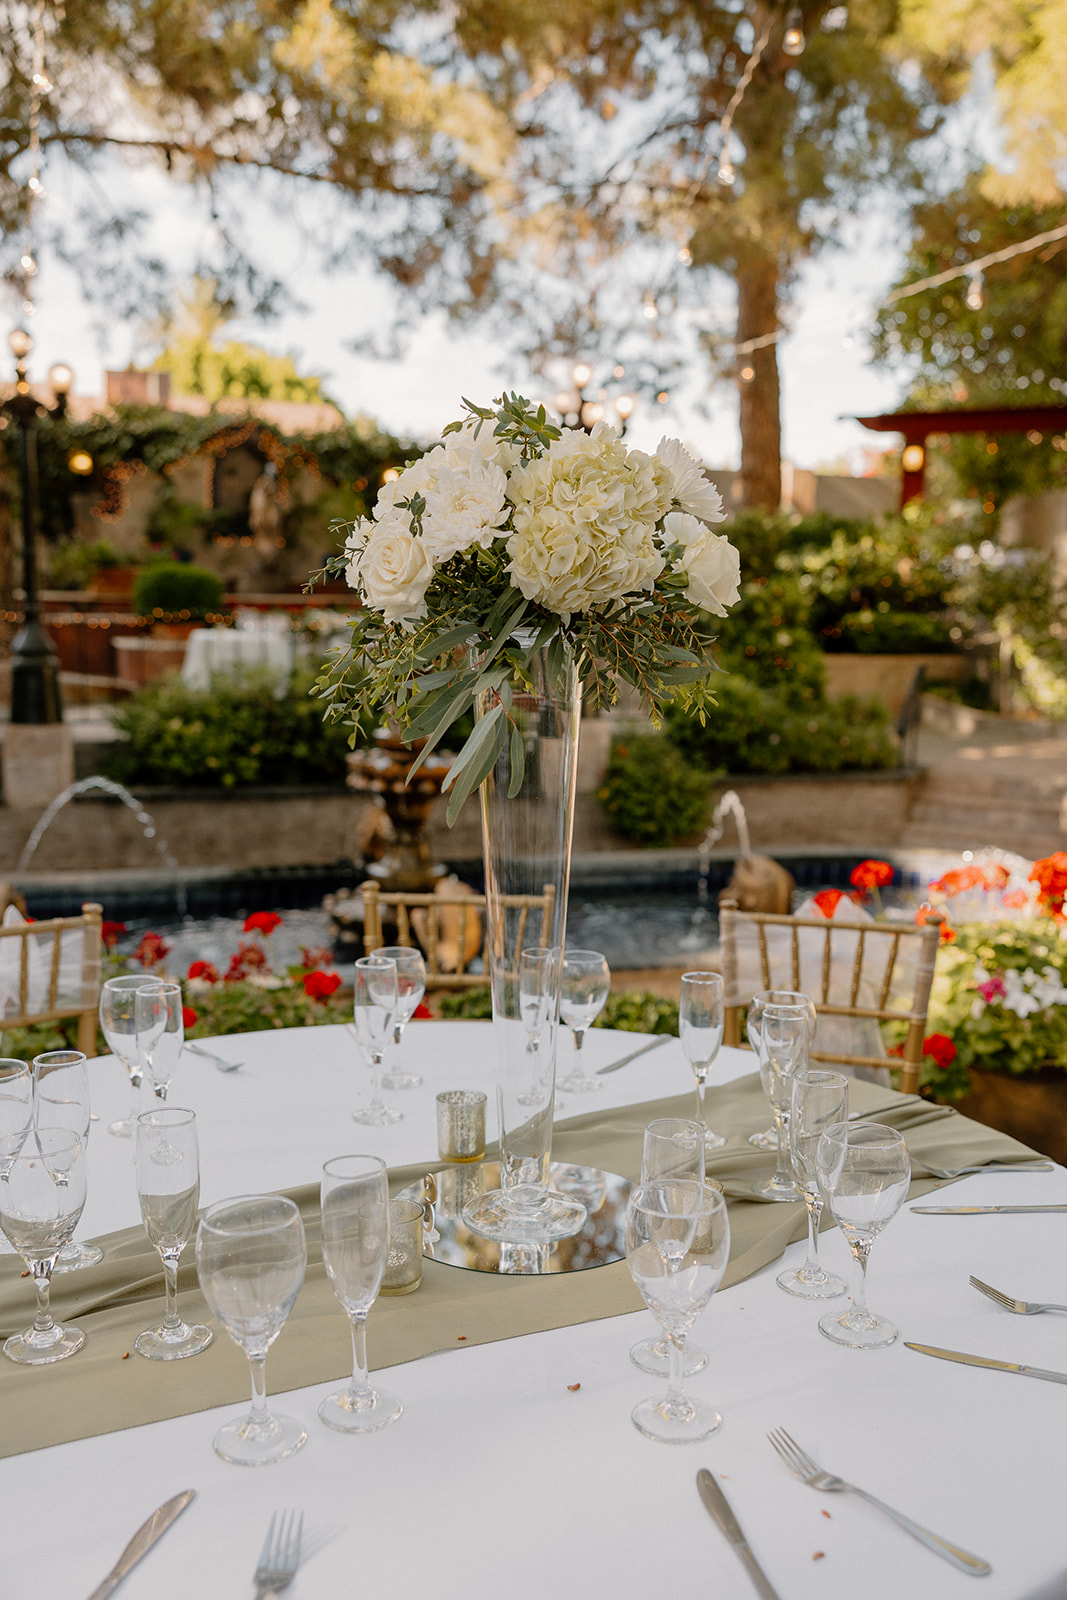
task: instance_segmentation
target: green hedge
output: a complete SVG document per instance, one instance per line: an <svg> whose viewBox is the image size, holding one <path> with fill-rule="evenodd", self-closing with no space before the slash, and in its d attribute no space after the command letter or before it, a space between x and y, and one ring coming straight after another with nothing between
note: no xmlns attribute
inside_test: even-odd
<svg viewBox="0 0 1067 1600"><path fill-rule="evenodd" d="M789 772L828 772L887 769L897 765L897 750L890 732L888 709L879 701L848 696L836 701L821 700L798 706L787 693L765 688L733 674L715 681L717 706L708 711L705 726L679 706L670 707L663 726L672 745L690 764L707 772L782 774Z"/></svg>
<svg viewBox="0 0 1067 1600"><path fill-rule="evenodd" d="M695 768L665 736L652 734L627 737L613 741L609 763L597 797L615 829L641 845L662 847L703 832L710 818L713 779L708 771Z"/></svg>
<svg viewBox="0 0 1067 1600"><path fill-rule="evenodd" d="M140 615L150 617L155 614L171 616L177 614L200 619L210 613L219 611L224 601L224 586L217 576L205 568L182 562L158 562L140 572L134 584L132 599L134 608Z"/></svg>

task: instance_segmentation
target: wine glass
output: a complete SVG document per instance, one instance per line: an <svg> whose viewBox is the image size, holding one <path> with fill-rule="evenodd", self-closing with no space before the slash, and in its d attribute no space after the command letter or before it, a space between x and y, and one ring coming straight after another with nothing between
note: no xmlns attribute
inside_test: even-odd
<svg viewBox="0 0 1067 1600"><path fill-rule="evenodd" d="M194 1112L166 1105L145 1112L138 1118L135 1147L137 1188L142 1218L150 1241L160 1255L164 1269L166 1297L165 1317L160 1325L138 1335L133 1347L144 1357L155 1360L176 1360L197 1354L212 1342L213 1332L204 1325L186 1326L177 1310L177 1275L179 1258L194 1233L199 1195L198 1139Z"/></svg>
<svg viewBox="0 0 1067 1600"><path fill-rule="evenodd" d="M102 986L99 1004L100 1025L110 1051L126 1069L133 1092L133 1104L128 1116L109 1125L109 1133L118 1137L134 1137L141 1103L140 1092L143 1079L143 1061L137 1041L136 1012L136 993L139 988L156 986L164 980L143 974L127 974L107 979Z"/></svg>
<svg viewBox="0 0 1067 1600"><path fill-rule="evenodd" d="M811 1023L811 1037L814 1042L817 1014L813 1000L802 992L776 989L759 992L750 1000L746 1015L746 1033L750 1047L759 1058L760 1020L763 1006L769 1003L778 1004L801 1004L807 1007ZM748 1136L748 1143L757 1148L768 1151L776 1151L778 1146L777 1128L773 1125Z"/></svg>
<svg viewBox="0 0 1067 1600"><path fill-rule="evenodd" d="M32 1127L0 1137L0 1228L26 1264L36 1289L36 1315L33 1325L23 1333L12 1336L3 1344L3 1355L21 1364L45 1364L61 1360L75 1353L85 1343L85 1335L78 1327L56 1325L50 1313L50 1286L60 1248L71 1239L85 1203L86 1183L83 1146L77 1135L64 1128Z"/></svg>
<svg viewBox="0 0 1067 1600"><path fill-rule="evenodd" d="M91 1107L86 1058L80 1051L60 1050L41 1054L33 1059L33 1118L35 1127L61 1129L77 1136L84 1152L87 1146L91 1122ZM95 1244L76 1243L69 1236L60 1250L52 1275L95 1265L103 1259L103 1250Z"/></svg>
<svg viewBox="0 0 1067 1600"><path fill-rule="evenodd" d="M394 961L397 971L398 1002L393 1027L393 1042L398 1058L404 1030L425 994L426 970L423 956L417 949L406 947L383 947L374 952L377 956ZM401 1070L396 1066L381 1076L381 1088L392 1090L417 1087L423 1082L419 1075Z"/></svg>
<svg viewBox="0 0 1067 1600"><path fill-rule="evenodd" d="M710 972L690 972L682 976L679 1011L679 1032L683 1051L695 1074L698 1100L697 1121L705 1127L705 1141L708 1148L718 1148L726 1143L725 1137L707 1128L704 1113L704 1098L708 1075L721 1047L724 1028L724 987L721 975Z"/></svg>
<svg viewBox="0 0 1067 1600"><path fill-rule="evenodd" d="M281 1460L299 1450L306 1441L307 1433L299 1420L273 1413L267 1407L265 1381L266 1354L284 1326L303 1282L306 1264L306 1240L299 1209L290 1199L277 1195L243 1197L219 1202L205 1210L197 1230L196 1257L200 1286L211 1310L248 1357L252 1388L251 1412L223 1426L212 1443L217 1454L229 1463L256 1466Z"/></svg>
<svg viewBox="0 0 1067 1600"><path fill-rule="evenodd" d="M703 1182L705 1174L705 1135L702 1123L677 1118L654 1119L645 1127L640 1183L644 1184L654 1179L664 1177L688 1179ZM639 1369L655 1376L669 1376L669 1343L663 1335L637 1342L630 1350L630 1359ZM687 1342L684 1375L689 1376L707 1365L707 1352Z"/></svg>
<svg viewBox="0 0 1067 1600"><path fill-rule="evenodd" d="M519 999L520 1013L527 1036L527 1051L530 1056L531 1087L517 1096L519 1104L540 1106L545 1103L546 1094L538 1082L542 1069L538 1054L543 1036L550 1023L559 975L558 970L559 950L551 947L529 947L519 953Z"/></svg>
<svg viewBox="0 0 1067 1600"><path fill-rule="evenodd" d="M897 1212L907 1195L910 1182L910 1163L904 1137L898 1130L874 1123L839 1123L823 1132L814 1153L818 1180L836 1223L846 1237L856 1265L850 1307L839 1313L827 1313L819 1322L820 1331L833 1342L861 1349L881 1348L896 1341L899 1329L890 1321L869 1311L866 1301L866 1276L868 1259L873 1242Z"/></svg>
<svg viewBox="0 0 1067 1600"><path fill-rule="evenodd" d="M33 1118L33 1073L29 1064L21 1059L9 1058L0 1058L0 1135L23 1133L31 1125Z"/></svg>
<svg viewBox="0 0 1067 1600"><path fill-rule="evenodd" d="M627 1261L635 1284L667 1335L670 1368L667 1395L641 1401L631 1414L634 1425L648 1437L670 1444L704 1440L721 1425L721 1416L714 1409L686 1397L683 1391L686 1336L722 1279L728 1261L730 1232L724 1195L717 1189L693 1180L661 1178L639 1187L632 1195L627 1210Z"/></svg>
<svg viewBox="0 0 1067 1600"><path fill-rule="evenodd" d="M563 955L560 1009L561 1019L572 1029L576 1052L573 1071L559 1081L559 1088L574 1092L587 1092L601 1089L602 1085L585 1071L581 1052L585 1033L603 1008L610 992L610 971L605 957L598 952L585 950L565 950Z"/></svg>
<svg viewBox="0 0 1067 1600"><path fill-rule="evenodd" d="M138 1044L144 1069L158 1099L165 1100L184 1046L184 1013L181 985L157 980L153 983L143 985L137 990L135 1002L135 1021Z"/></svg>
<svg viewBox="0 0 1067 1600"><path fill-rule="evenodd" d="M367 1373L366 1326L370 1308L379 1293L389 1249L389 1204L388 1181L384 1162L374 1156L352 1155L332 1159L324 1165L321 1186L322 1246L325 1267L333 1292L350 1318L353 1354L353 1374L349 1386L326 1397L319 1407L319 1418L338 1431L363 1433L376 1431L396 1420L404 1409L397 1396L372 1386Z"/></svg>
<svg viewBox="0 0 1067 1600"><path fill-rule="evenodd" d="M798 1072L793 1079L790 1122L790 1150L795 1180L803 1192L808 1212L808 1255L803 1267L781 1272L776 1281L783 1290L799 1297L813 1299L833 1298L845 1293L848 1284L839 1275L828 1272L820 1265L818 1253L818 1227L824 1206L815 1165L815 1151L822 1133L833 1125L846 1122L848 1114L848 1080L842 1073L807 1069Z"/></svg>
<svg viewBox="0 0 1067 1600"><path fill-rule="evenodd" d="M776 1167L773 1177L752 1186L753 1193L771 1201L793 1201L801 1199L801 1192L794 1183L789 1144L789 1119L793 1075L807 1066L810 1041L810 1019L805 1006L768 1004L763 1007L760 1022L760 1075L762 1086L774 1113L778 1141Z"/></svg>
<svg viewBox="0 0 1067 1600"><path fill-rule="evenodd" d="M380 1071L384 1051L392 1033L399 1002L398 972L395 961L376 954L356 960L354 974L354 1030L361 1050L371 1069L371 1097L369 1106L352 1112L353 1119L362 1124L376 1126L390 1125L402 1119L403 1113L385 1105L380 1094Z"/></svg>

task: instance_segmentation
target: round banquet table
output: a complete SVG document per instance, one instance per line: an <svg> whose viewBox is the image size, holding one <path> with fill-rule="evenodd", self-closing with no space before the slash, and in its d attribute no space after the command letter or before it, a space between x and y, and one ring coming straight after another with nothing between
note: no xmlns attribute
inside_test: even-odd
<svg viewBox="0 0 1067 1600"><path fill-rule="evenodd" d="M469 1600L541 1600L554 1593L629 1600L669 1593L673 1600L751 1600L751 1580L696 1496L695 1471L706 1466L718 1476L766 1574L785 1600L846 1596L941 1600L973 1592L975 1584L855 1498L819 1495L793 1479L767 1444L767 1430L782 1425L820 1461L993 1564L977 1591L991 1600L1046 1600L1067 1595L1067 1551L1052 1494L1060 1482L1067 1387L927 1359L902 1345L863 1354L832 1345L816 1329L823 1306L784 1295L774 1283L782 1260L714 1297L693 1335L711 1353L708 1368L687 1383L722 1410L724 1426L706 1443L669 1448L642 1438L629 1421L633 1404L662 1386L630 1365L628 1349L653 1326L647 1313L611 1317L406 1362L381 1375L405 1403L399 1423L366 1438L331 1433L316 1419L317 1404L336 1382L289 1392L279 1407L304 1419L310 1439L296 1457L258 1472L226 1465L211 1450L212 1435L234 1405L0 1459L4 1595L49 1599L90 1594L145 1516L183 1488L196 1488L198 1498L123 1584L122 1600L182 1600L247 1594L271 1512L293 1506L305 1512L307 1556L290 1590L294 1600L336 1600L355 1592L413 1600L432 1594ZM375 1151L391 1166L436 1158L435 1092L481 1086L494 1095L491 1024L421 1022L407 1029L404 1064L423 1075L422 1087L387 1095L405 1119L383 1130L357 1126L348 1116L368 1087L351 1034L340 1026L235 1036L206 1043L244 1066L230 1075L187 1053L168 1098L198 1111L203 1201L314 1182L324 1160L348 1150ZM873 1249L869 1299L914 1340L1060 1370L1067 1369L1063 1320L1007 1314L968 1286L968 1273L1028 1298L1067 1301L1063 1216L925 1217L905 1206ZM131 1092L116 1061L92 1062L96 1122L89 1149L90 1195L79 1237L99 1235L138 1221L130 1141L108 1136L107 1124L127 1111ZM604 1079L598 1096L565 1095L558 1119L688 1092L693 1080L675 1039ZM1067 1202L1067 1171L967 1178L949 1189L952 1203ZM585 1050L594 1070L643 1043L640 1037L594 1029ZM714 1074L720 1082L752 1072L752 1055L724 1049ZM827 1265L846 1268L846 1244L834 1230L821 1241ZM49 1407L49 1367L26 1373ZM787 1265L802 1259L800 1243L786 1250Z"/></svg>

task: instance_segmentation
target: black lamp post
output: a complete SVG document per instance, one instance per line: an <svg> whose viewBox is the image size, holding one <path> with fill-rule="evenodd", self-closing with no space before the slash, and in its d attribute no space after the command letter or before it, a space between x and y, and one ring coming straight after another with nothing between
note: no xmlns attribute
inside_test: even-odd
<svg viewBox="0 0 1067 1600"><path fill-rule="evenodd" d="M56 401L52 407L43 406L30 392L25 365L34 343L26 330L16 329L9 335L9 345L16 360L16 391L0 409L18 425L22 545L22 585L24 593L24 622L13 640L10 722L17 724L40 724L63 723L58 658L53 644L41 623L37 583L36 540L38 489L36 424L39 414L63 416L74 377L69 367L57 364L48 373Z"/></svg>

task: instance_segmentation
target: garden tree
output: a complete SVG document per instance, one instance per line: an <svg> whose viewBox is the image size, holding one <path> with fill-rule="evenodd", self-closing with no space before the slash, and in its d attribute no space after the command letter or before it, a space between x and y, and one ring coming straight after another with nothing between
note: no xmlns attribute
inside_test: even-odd
<svg viewBox="0 0 1067 1600"><path fill-rule="evenodd" d="M319 375L301 376L291 355L279 356L254 345L236 341L217 342L215 336L233 313L233 306L220 303L216 279L197 278L190 293L179 298L178 312L158 320L156 340L164 345L152 366L169 374L173 393L203 396L212 401L228 397L326 403Z"/></svg>

